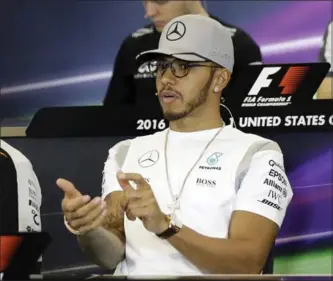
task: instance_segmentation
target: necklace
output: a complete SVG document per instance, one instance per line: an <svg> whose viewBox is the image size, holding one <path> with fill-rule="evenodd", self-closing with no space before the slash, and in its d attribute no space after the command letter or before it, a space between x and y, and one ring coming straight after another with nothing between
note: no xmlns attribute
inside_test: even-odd
<svg viewBox="0 0 333 281"><path fill-rule="evenodd" d="M167 180L167 182L172 199L172 203L168 205L169 211L170 209L170 214L174 215L175 211L180 208L180 204L179 200L181 196L185 186L185 184L190 174L199 161L206 151L209 146L215 139L222 130L224 128L224 124L223 122L222 126L212 138L206 145L198 158L194 164L186 175L179 192L178 195L174 195L172 191L172 190L169 177L168 165L167 154L167 146L170 129L168 129L167 134L166 132L164 151L165 157L165 165Z"/></svg>

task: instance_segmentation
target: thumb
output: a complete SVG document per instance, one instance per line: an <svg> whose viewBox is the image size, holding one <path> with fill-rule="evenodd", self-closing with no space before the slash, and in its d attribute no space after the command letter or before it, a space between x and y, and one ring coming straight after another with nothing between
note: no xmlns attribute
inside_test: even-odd
<svg viewBox="0 0 333 281"><path fill-rule="evenodd" d="M134 189L121 171L120 171L118 172L117 173L117 179L119 184L124 191L129 191L127 192L135 191L135 189Z"/></svg>
<svg viewBox="0 0 333 281"><path fill-rule="evenodd" d="M75 187L73 183L67 180L59 178L56 182L56 183L61 190L63 190L65 197L70 198L74 198L82 195Z"/></svg>

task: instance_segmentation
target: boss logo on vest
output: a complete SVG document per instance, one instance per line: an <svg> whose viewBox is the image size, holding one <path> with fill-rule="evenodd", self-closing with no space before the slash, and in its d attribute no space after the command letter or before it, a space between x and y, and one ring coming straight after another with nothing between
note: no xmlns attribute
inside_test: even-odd
<svg viewBox="0 0 333 281"><path fill-rule="evenodd" d="M196 186L204 186L214 188L216 187L216 180L211 180L207 179L197 178L196 184L198 185Z"/></svg>

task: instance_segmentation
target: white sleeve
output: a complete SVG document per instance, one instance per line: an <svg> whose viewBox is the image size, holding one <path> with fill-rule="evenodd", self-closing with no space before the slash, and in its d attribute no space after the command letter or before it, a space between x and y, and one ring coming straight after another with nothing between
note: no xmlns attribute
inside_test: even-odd
<svg viewBox="0 0 333 281"><path fill-rule="evenodd" d="M253 155L247 170L237 192L235 210L240 210L252 212L267 218L271 220L281 227L289 204L293 196L293 192L284 169L283 156L277 144L276 147L279 149L272 149L260 150Z"/></svg>
<svg viewBox="0 0 333 281"><path fill-rule="evenodd" d="M40 210L42 202L42 197L41 188L37 177L32 166L31 162L27 159L26 161L22 161L18 163L15 163L17 177L18 199L18 228L20 232L33 232L31 231L38 232L42 231L41 214Z"/></svg>
<svg viewBox="0 0 333 281"><path fill-rule="evenodd" d="M126 140L118 143L109 150L108 157L104 165L103 175L102 190L102 199L104 200L107 195L114 191L122 190L118 183L116 176L116 173L122 169L125 160L130 146L131 140Z"/></svg>

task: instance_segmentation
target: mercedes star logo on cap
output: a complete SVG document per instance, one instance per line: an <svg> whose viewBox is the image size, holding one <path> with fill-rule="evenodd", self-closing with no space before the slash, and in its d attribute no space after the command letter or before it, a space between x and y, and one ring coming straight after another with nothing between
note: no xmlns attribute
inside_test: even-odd
<svg viewBox="0 0 333 281"><path fill-rule="evenodd" d="M184 24L185 23L179 22L181 21L177 21L172 24L171 25L167 31L166 36L166 38L170 41L176 41L180 39L184 36L186 32L186 28Z"/></svg>
<svg viewBox="0 0 333 281"><path fill-rule="evenodd" d="M149 151L140 157L138 160L139 165L144 168L153 166L158 161L159 157L159 152L155 150L150 150L152 151Z"/></svg>

